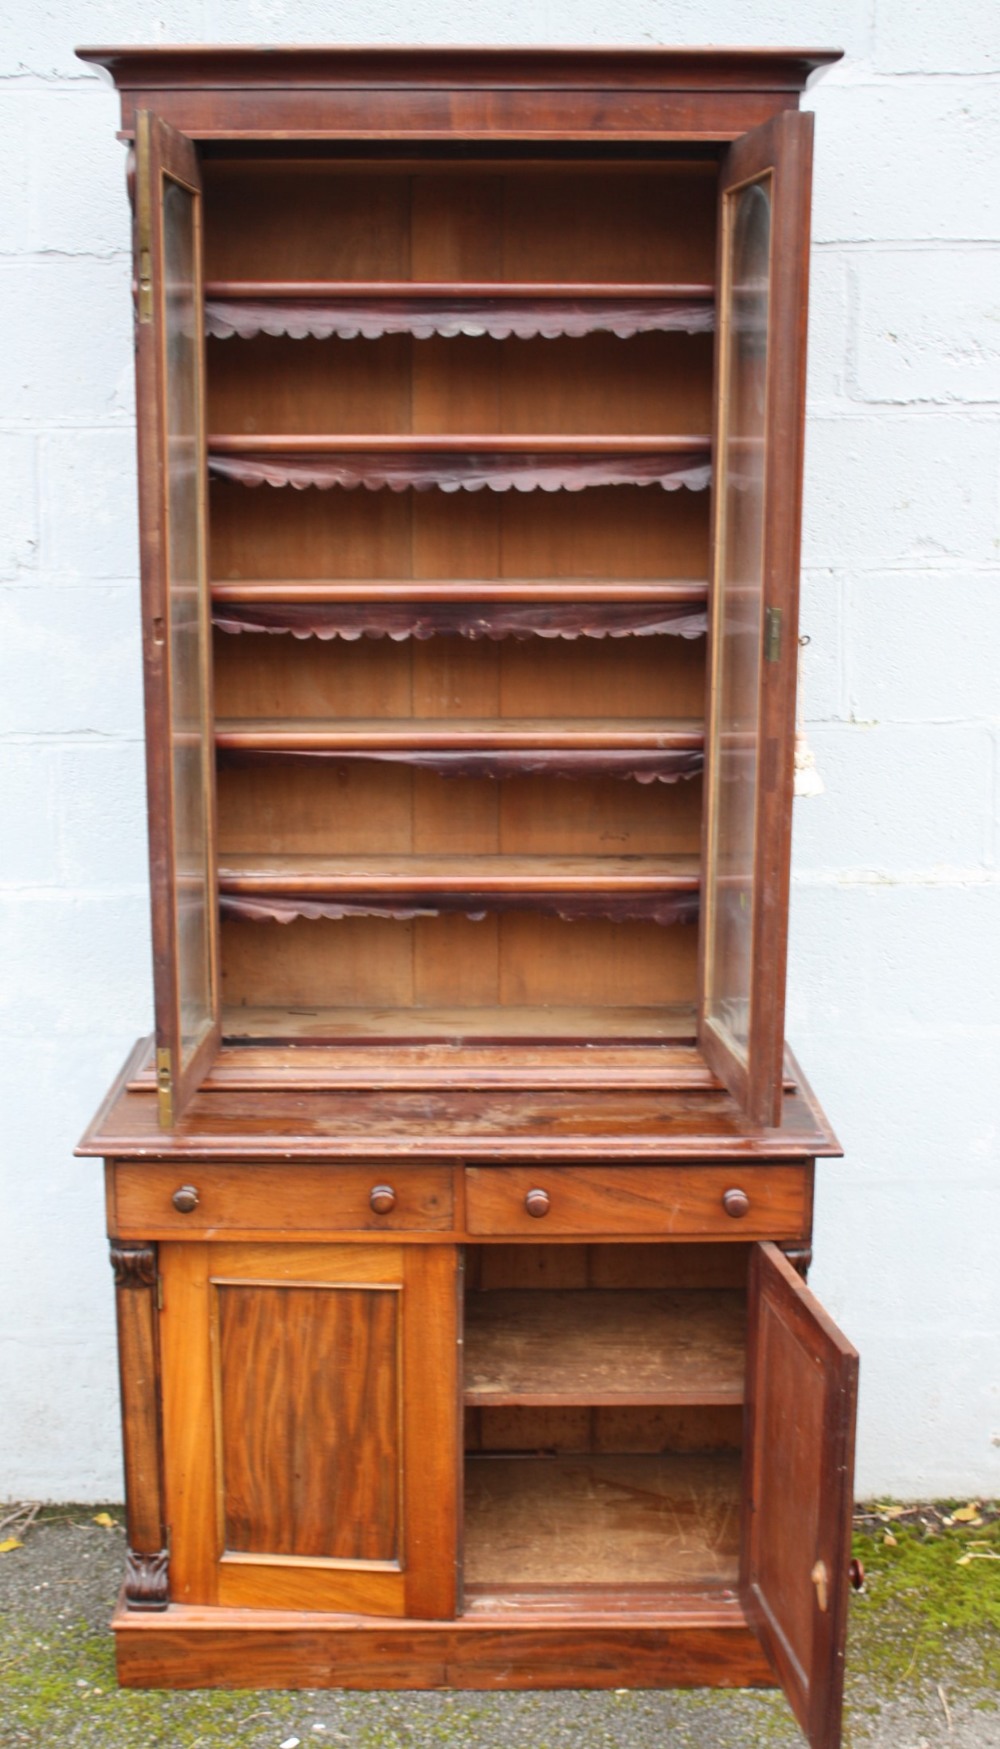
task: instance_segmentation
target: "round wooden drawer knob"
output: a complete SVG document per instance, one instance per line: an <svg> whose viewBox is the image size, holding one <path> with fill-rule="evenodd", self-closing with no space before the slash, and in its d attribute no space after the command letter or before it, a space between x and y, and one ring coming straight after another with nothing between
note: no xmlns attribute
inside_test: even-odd
<svg viewBox="0 0 1000 1749"><path fill-rule="evenodd" d="M386 1184L377 1184L370 1192L369 1201L372 1211L380 1216L390 1213L395 1206L396 1194L393 1188Z"/></svg>
<svg viewBox="0 0 1000 1749"><path fill-rule="evenodd" d="M196 1187L189 1185L183 1185L176 1190L172 1197L173 1206L178 1213L189 1214L195 1210L199 1202L199 1194Z"/></svg>
<svg viewBox="0 0 1000 1749"><path fill-rule="evenodd" d="M749 1212L750 1200L746 1192L738 1188L731 1188L724 1193L722 1200L725 1213L735 1219L743 1218Z"/></svg>
<svg viewBox="0 0 1000 1749"><path fill-rule="evenodd" d="M526 1213L535 1218L543 1218L550 1210L550 1197L544 1189L534 1188L526 1193L525 1202Z"/></svg>

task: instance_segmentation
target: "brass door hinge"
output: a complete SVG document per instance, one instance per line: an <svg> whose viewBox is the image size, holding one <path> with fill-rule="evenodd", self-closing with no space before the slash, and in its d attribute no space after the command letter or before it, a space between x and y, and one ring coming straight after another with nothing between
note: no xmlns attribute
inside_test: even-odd
<svg viewBox="0 0 1000 1749"><path fill-rule="evenodd" d="M160 1126L164 1128L172 1128L173 1114L173 1087L172 1054L169 1048L158 1048L156 1052L156 1080L158 1100L158 1115Z"/></svg>
<svg viewBox="0 0 1000 1749"><path fill-rule="evenodd" d="M764 659L769 662L776 662L780 659L782 639L782 610L767 606L765 611L764 634Z"/></svg>

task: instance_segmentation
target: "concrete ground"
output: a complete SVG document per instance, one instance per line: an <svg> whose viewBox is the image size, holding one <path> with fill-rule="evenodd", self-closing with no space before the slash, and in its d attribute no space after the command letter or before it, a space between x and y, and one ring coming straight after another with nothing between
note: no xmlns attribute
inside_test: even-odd
<svg viewBox="0 0 1000 1749"><path fill-rule="evenodd" d="M803 1742L780 1693L705 1691L485 1694L126 1692L116 1688L111 1637L105 1628L121 1578L124 1551L120 1509L108 1508L113 1525L95 1523L99 1508L49 1508L26 1527L24 1514L0 1529L0 1749L92 1746L96 1749L292 1749L326 1743L362 1749L609 1749L784 1749ZM845 1749L1000 1749L1000 1569L996 1512L959 1525L939 1511L933 1521L892 1508L859 1522L870 1578L853 1607ZM7 1538L22 1544L3 1551Z"/></svg>

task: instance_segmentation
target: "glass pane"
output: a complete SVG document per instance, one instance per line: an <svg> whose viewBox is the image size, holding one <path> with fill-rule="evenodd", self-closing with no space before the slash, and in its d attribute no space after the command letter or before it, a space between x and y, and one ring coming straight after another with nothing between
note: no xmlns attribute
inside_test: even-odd
<svg viewBox="0 0 1000 1749"><path fill-rule="evenodd" d="M203 680L202 484L199 473L199 344L196 290L196 194L167 177L163 182L167 483L167 571L169 598L171 748L173 789L177 976L182 1069L211 1025L213 1006L206 750L211 744Z"/></svg>
<svg viewBox="0 0 1000 1749"><path fill-rule="evenodd" d="M753 881L757 795L763 599L763 528L771 206L769 176L728 196L728 340L723 365L719 492L721 496L715 604L717 648L716 693L712 731L713 786L709 872L713 888L708 896L707 1019L744 1064L748 1057L752 979Z"/></svg>

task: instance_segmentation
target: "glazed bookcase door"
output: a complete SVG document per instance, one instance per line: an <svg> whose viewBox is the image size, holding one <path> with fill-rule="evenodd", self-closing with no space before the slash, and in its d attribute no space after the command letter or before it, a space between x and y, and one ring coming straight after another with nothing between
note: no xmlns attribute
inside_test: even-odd
<svg viewBox="0 0 1000 1749"><path fill-rule="evenodd" d="M457 1252L455 1246L374 1244L259 1244L179 1242L160 1246L163 1301L161 1320L166 1509L170 1533L170 1598L175 1603L348 1612L384 1616L449 1617L455 1610L457 1527Z"/></svg>
<svg viewBox="0 0 1000 1749"><path fill-rule="evenodd" d="M209 584L208 580L202 262L202 190L197 156L192 142L149 112L140 112L136 135L136 333L147 748L158 1078L161 1125L175 1124L199 1083L220 1039Z"/></svg>
<svg viewBox="0 0 1000 1749"><path fill-rule="evenodd" d="M812 116L786 111L734 143L724 158L720 186L713 541L703 870L699 1034L704 1055L757 1125L780 1123L794 734L798 584Z"/></svg>
<svg viewBox="0 0 1000 1749"><path fill-rule="evenodd" d="M774 1244L755 1245L750 1264L744 1454L745 1476L741 1586L745 1608L812 1749L840 1749L853 1490L853 1459L858 1370L858 1355Z"/></svg>

